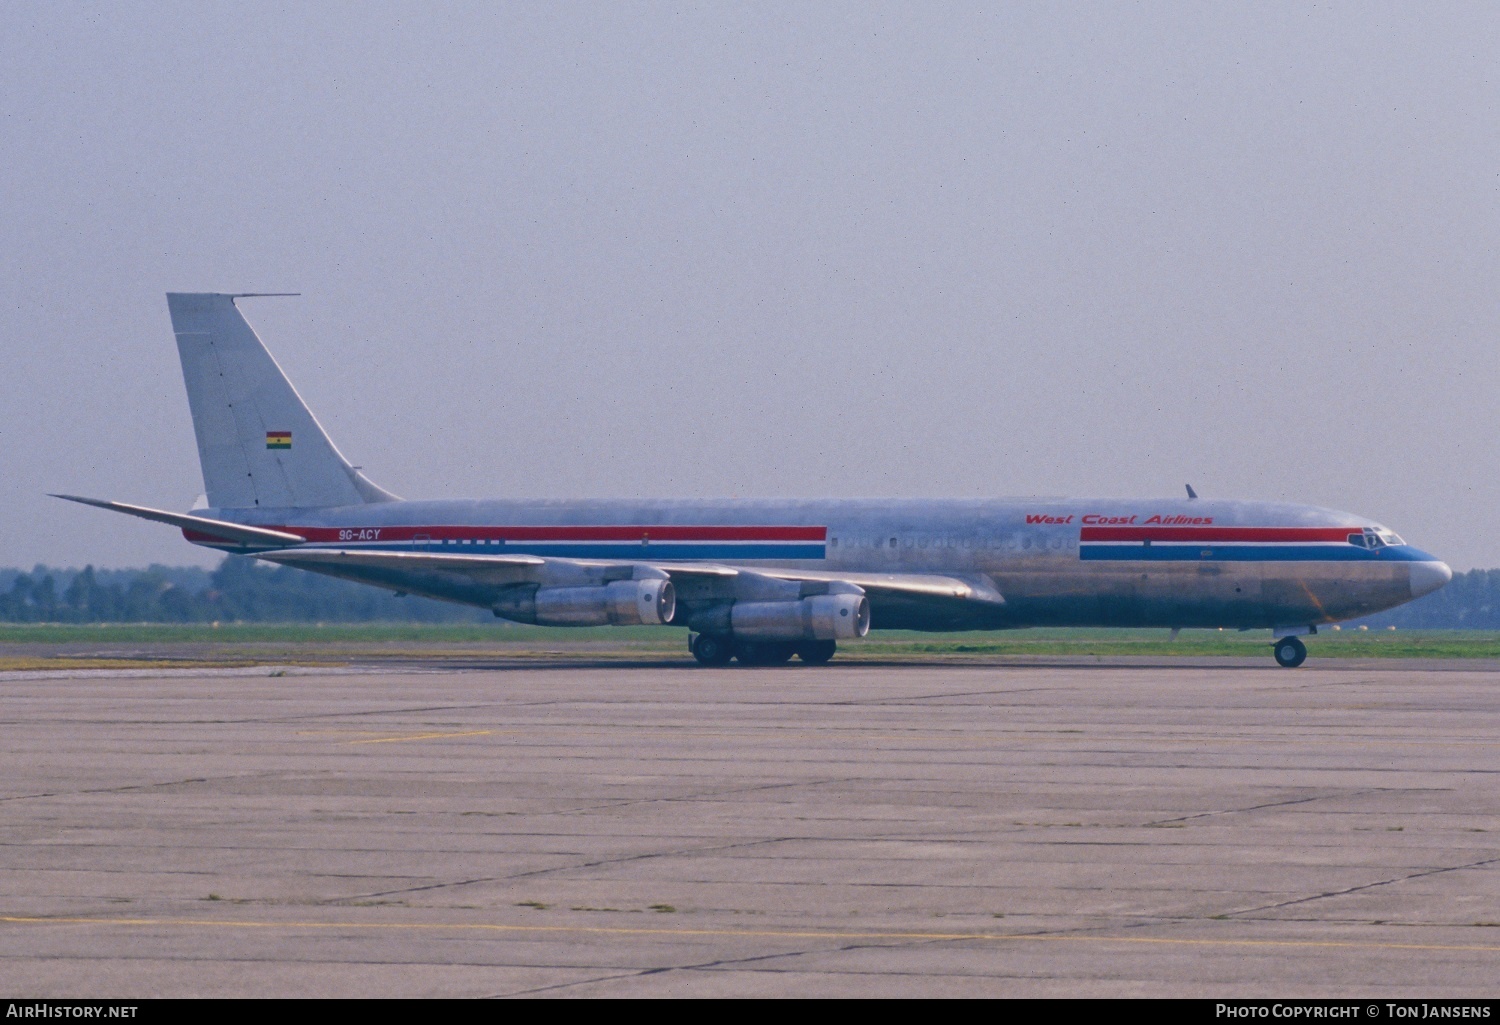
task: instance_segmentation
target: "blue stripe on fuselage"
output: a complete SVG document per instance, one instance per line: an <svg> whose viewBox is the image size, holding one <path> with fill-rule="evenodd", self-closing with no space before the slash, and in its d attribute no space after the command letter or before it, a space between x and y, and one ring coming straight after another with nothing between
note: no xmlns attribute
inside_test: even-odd
<svg viewBox="0 0 1500 1025"><path fill-rule="evenodd" d="M1080 546L1080 559L1086 561L1306 561L1329 562L1436 561L1433 556L1409 546L1392 546L1372 551L1352 545L1147 545L1135 544L1105 545L1086 543Z"/></svg>

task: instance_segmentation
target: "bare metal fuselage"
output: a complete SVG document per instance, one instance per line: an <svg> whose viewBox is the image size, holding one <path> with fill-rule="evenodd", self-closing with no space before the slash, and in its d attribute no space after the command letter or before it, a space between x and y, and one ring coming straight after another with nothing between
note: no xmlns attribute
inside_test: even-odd
<svg viewBox="0 0 1500 1025"><path fill-rule="evenodd" d="M521 555L671 566L698 563L751 568L808 579L949 578L971 586L966 597L870 591L873 628L952 630L1061 626L1281 628L1339 621L1387 609L1440 586L1450 574L1438 559L1404 543L1370 550L1341 539L1381 526L1359 516L1316 507L1232 500L1019 500L671 501L477 501L397 502L329 508L208 510L210 517L286 530L309 537L308 548L464 556ZM412 593L493 608L498 589L475 579L427 568L303 563L303 568ZM679 582L680 623L688 623L701 600ZM190 539L228 549L227 545L189 534Z"/></svg>

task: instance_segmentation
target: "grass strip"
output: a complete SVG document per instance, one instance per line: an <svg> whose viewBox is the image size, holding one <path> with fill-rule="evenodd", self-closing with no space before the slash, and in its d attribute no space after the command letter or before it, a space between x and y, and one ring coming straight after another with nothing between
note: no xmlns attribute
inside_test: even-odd
<svg viewBox="0 0 1500 1025"><path fill-rule="evenodd" d="M319 624L0 624L0 669L34 668L155 667L198 665L325 664L370 658L388 660L448 658L461 660L497 657L528 659L687 657L685 630L646 627L565 629L509 625ZM1175 641L1166 630L1086 629L1036 629L1016 631L939 634L899 631L879 632L864 640L840 643L840 658L875 659L973 658L1013 656L1184 656L1269 657L1270 631L1184 630ZM1317 658L1405 658L1500 659L1500 631L1325 631L1307 641Z"/></svg>

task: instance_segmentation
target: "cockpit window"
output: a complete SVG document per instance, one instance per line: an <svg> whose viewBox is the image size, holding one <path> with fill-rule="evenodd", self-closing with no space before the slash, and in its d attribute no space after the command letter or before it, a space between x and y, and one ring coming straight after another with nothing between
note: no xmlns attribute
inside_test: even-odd
<svg viewBox="0 0 1500 1025"><path fill-rule="evenodd" d="M1374 550L1390 546L1399 546L1405 544L1404 540L1398 535L1391 531L1380 528L1365 528L1359 533L1351 533L1348 537L1349 543L1368 549Z"/></svg>

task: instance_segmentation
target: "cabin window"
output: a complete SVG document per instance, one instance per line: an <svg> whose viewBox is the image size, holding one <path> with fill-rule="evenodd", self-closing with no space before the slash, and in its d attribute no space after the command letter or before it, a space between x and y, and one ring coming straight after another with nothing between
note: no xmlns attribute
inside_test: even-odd
<svg viewBox="0 0 1500 1025"><path fill-rule="evenodd" d="M889 540L889 547L893 549L898 547L898 541L896 537L891 537Z"/></svg>

